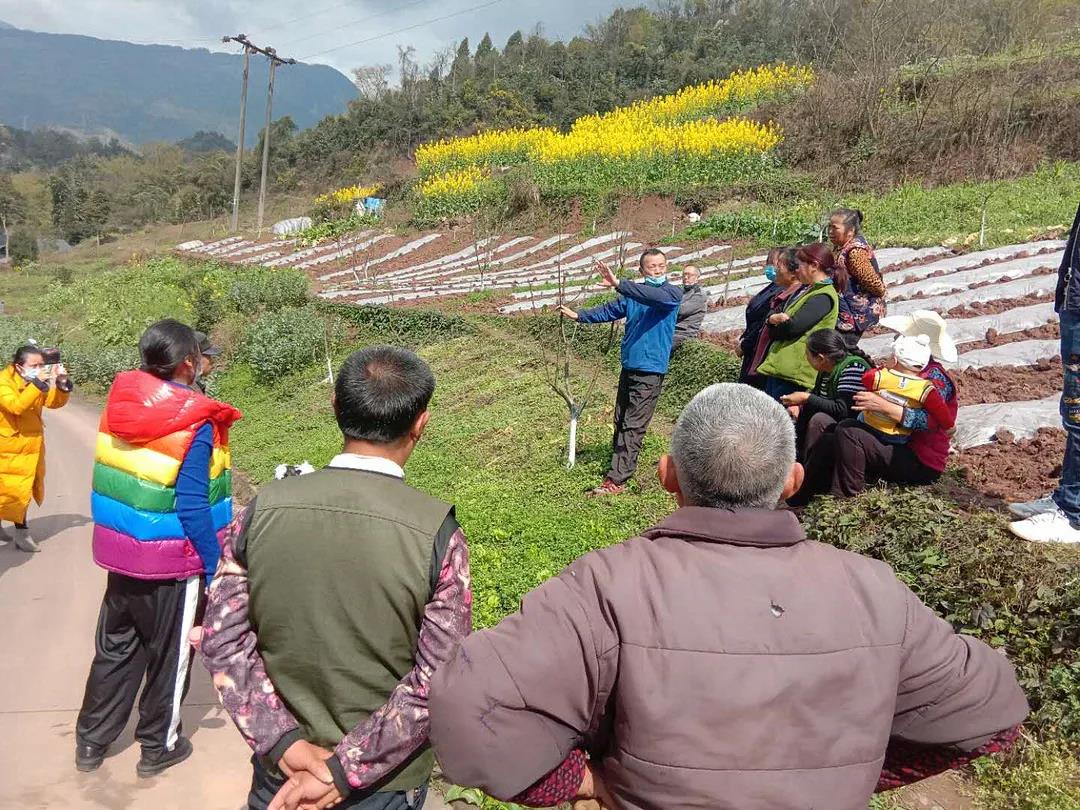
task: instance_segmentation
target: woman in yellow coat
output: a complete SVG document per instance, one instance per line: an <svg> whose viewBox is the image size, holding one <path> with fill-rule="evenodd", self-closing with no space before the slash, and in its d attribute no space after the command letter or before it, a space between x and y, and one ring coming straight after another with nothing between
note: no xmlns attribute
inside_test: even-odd
<svg viewBox="0 0 1080 810"><path fill-rule="evenodd" d="M31 497L40 505L44 497L45 458L42 408L62 408L69 400L69 394L56 388L55 381L58 373L63 373L60 367L47 367L41 350L29 344L17 350L11 364L0 373L0 522L9 521L15 524L15 544L21 551L40 551L30 534L25 520ZM0 545L7 542L0 528Z"/></svg>

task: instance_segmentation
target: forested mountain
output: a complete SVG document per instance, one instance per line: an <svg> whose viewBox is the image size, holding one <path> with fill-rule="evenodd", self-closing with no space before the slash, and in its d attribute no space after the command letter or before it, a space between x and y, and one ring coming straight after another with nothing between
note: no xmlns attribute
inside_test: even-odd
<svg viewBox="0 0 1080 810"><path fill-rule="evenodd" d="M110 133L135 145L155 141L176 141L200 131L231 133L236 131L242 56L158 45L139 45L80 36L39 33L0 26L0 123L30 130L46 127L65 127L89 134ZM273 109L278 116L290 116L300 128L311 126L329 114L341 113L356 93L346 76L327 66L298 64L278 70ZM266 59L252 58L249 120L262 122L265 109ZM251 126L249 143L254 143L260 126Z"/></svg>
<svg viewBox="0 0 1080 810"><path fill-rule="evenodd" d="M303 175L330 177L358 169L356 160L374 150L407 155L423 141L484 129L550 125L564 128L578 117L728 75L731 71L774 61L812 63L818 71L855 79L841 97L827 99L811 123L860 119L887 100L883 94L905 64L933 65L949 58L979 58L1033 46L1049 51L1080 34L1080 5L1073 0L830 0L659 0L654 7L620 8L567 42L549 40L540 29L512 34L501 48L486 34L464 41L421 64L412 49L401 49L398 65L365 66L353 72L360 95L345 114L328 118L315 127L298 134L278 157L301 169ZM367 158L376 167L384 161ZM395 71L400 83L390 82Z"/></svg>
<svg viewBox="0 0 1080 810"><path fill-rule="evenodd" d="M693 188L694 207L733 194L774 205L807 190L878 192L911 181L933 185L962 180L1017 177L1052 161L1080 161L1080 4L1073 0L716 0L660 0L655 8L618 9L568 42L547 39L540 30L514 33L500 46L482 31L421 63L412 48L402 48L397 66L369 65L355 70L355 86L327 68L340 92L339 112L322 118L290 108L286 81L303 75L301 65L280 70L269 170L271 193L296 192L312 198L330 188L379 182L384 195L407 206L414 195L414 150L420 143L489 129L546 126L565 130L577 118L692 85L722 79L733 71L780 61L813 67L813 86L785 103L763 103L746 113L784 133L775 156L785 171L753 187ZM11 99L21 94L25 108L58 83L64 93L94 99L101 116L119 111L143 127L170 126L157 137L179 145L139 144L133 153L110 141L80 141L61 132L0 130L0 213L26 231L61 235L72 240L126 231L159 221L184 222L222 215L232 199L234 167L231 143L240 70L238 58L164 47L146 48L74 37L57 37L150 60L118 77L112 63L58 70L81 81L39 80L10 77L11 39L48 36L0 30L1 120L13 118ZM246 195L259 186L262 118L253 92L241 179ZM523 182L511 194L515 205L545 205L538 188ZM213 63L204 76L180 75L182 60L192 72ZM109 68L115 97L100 91ZM94 117L87 122L119 129Z"/></svg>
<svg viewBox="0 0 1080 810"><path fill-rule="evenodd" d="M52 129L30 131L0 125L0 171L12 172L38 168L51 169L71 159L90 156L111 157L130 153L127 148L114 139L106 142L98 138L80 138L69 132Z"/></svg>

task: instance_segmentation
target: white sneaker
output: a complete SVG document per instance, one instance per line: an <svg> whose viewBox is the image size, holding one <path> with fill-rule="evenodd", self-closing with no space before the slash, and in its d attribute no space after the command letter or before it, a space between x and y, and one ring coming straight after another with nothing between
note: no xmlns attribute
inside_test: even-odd
<svg viewBox="0 0 1080 810"><path fill-rule="evenodd" d="M1007 504L1009 511L1018 518L1024 519L1032 517L1036 515L1056 510L1057 506L1052 497L1047 496L1033 501Z"/></svg>
<svg viewBox="0 0 1080 810"><path fill-rule="evenodd" d="M1008 528L1015 535L1025 540L1037 542L1080 543L1080 531L1072 526L1068 518L1058 507L1052 511L1043 513L1027 519L1011 523Z"/></svg>

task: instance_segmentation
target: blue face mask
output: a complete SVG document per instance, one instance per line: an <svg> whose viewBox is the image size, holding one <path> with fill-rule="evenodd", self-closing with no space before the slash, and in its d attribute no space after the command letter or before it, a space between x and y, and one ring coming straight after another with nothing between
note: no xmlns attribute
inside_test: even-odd
<svg viewBox="0 0 1080 810"><path fill-rule="evenodd" d="M770 282L774 282L776 279L777 269L774 265L770 264L765 266L764 271L765 276Z"/></svg>
<svg viewBox="0 0 1080 810"><path fill-rule="evenodd" d="M666 283L668 279L666 275L656 277L646 277L645 280L646 283L653 286L661 286Z"/></svg>

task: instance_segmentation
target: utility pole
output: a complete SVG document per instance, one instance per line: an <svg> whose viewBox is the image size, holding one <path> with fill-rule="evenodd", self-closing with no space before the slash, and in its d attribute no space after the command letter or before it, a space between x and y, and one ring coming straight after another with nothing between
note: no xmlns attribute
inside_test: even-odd
<svg viewBox="0 0 1080 810"><path fill-rule="evenodd" d="M272 119L272 100L276 68L279 64L296 65L296 59L283 59L277 56L275 49L256 46L243 33L236 36L223 38L223 43L236 42L244 46L244 63L239 136L237 151L231 229L234 232L238 230L238 220L242 161L244 146L248 79L250 53L256 53L266 56L270 62L267 99L257 223L258 231L262 230L268 169L270 130Z"/></svg>
<svg viewBox="0 0 1080 810"><path fill-rule="evenodd" d="M245 137L246 112L249 71L250 49L245 35L241 34L236 37L223 37L223 43L235 41L244 45L244 56L238 141L237 148L230 232L235 233L238 229L238 225L241 179L241 171Z"/></svg>
<svg viewBox="0 0 1080 810"><path fill-rule="evenodd" d="M268 168L272 115L272 106L275 74L278 61L275 50L270 48L269 71L263 146L260 185L257 216L257 230L261 236L263 225Z"/></svg>

